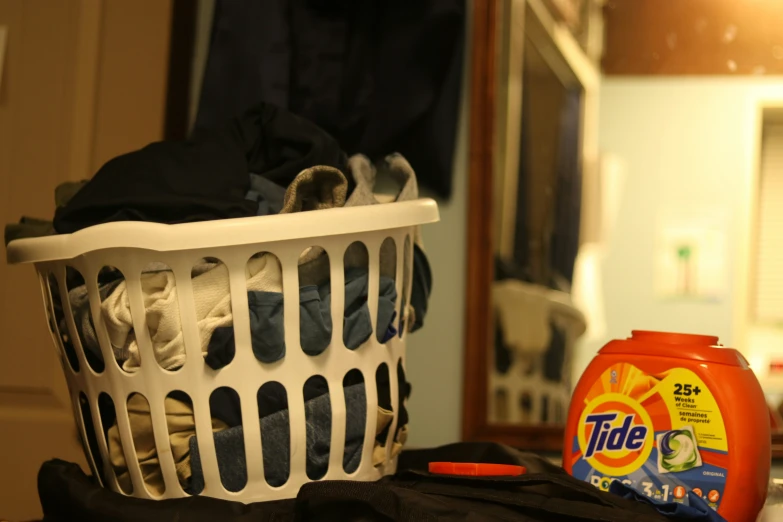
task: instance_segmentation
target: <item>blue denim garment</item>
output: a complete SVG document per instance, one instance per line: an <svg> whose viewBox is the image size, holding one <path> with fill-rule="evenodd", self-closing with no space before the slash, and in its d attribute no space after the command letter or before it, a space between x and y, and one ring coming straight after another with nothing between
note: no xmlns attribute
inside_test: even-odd
<svg viewBox="0 0 783 522"><path fill-rule="evenodd" d="M627 499L634 500L648 504L654 507L658 512L667 517L696 522L727 522L723 517L714 510L700 497L691 491L688 492L688 497L689 505L682 504L675 502L665 502L658 500L652 499L638 492L629 486L615 479L610 485L609 492Z"/></svg>
<svg viewBox="0 0 783 522"><path fill-rule="evenodd" d="M274 362L283 358L285 354L284 319L283 294L275 292L251 291L248 295L248 303L249 309L251 345L255 357L262 362Z"/></svg>
<svg viewBox="0 0 783 522"><path fill-rule="evenodd" d="M286 409L260 419L264 471L267 482L274 487L284 485L290 473L290 432L289 413ZM324 476L328 468L331 433L331 407L329 393L305 402L307 467L307 475L312 478L319 478ZM240 425L214 434L216 455L222 484L228 491L240 491L247 483L247 468L244 445L243 429ZM357 470L361 460L366 419L366 400L364 383L344 387L346 406L346 440L342 466L348 473ZM189 440L192 474L188 493L197 494L205 488L196 435Z"/></svg>
<svg viewBox="0 0 783 522"><path fill-rule="evenodd" d="M317 355L323 352L331 343L332 333L332 324L330 295L314 285L300 287L300 341L303 351L309 355Z"/></svg>
<svg viewBox="0 0 783 522"><path fill-rule="evenodd" d="M379 277L379 295L377 319L376 339L381 343L384 344L390 340L397 334L397 330L394 325L396 314L395 308L397 296L395 280L384 276Z"/></svg>
<svg viewBox="0 0 783 522"><path fill-rule="evenodd" d="M284 357L285 351L283 294L277 292L251 291L248 296L252 350L257 359L267 363L274 362ZM331 299L331 286L328 282L320 286L308 285L300 288L300 341L303 351L310 355L319 355L330 345L332 336ZM372 324L367 299L368 276L366 269L348 268L345 277L345 312L343 322L343 342L348 349L356 349L369 339L372 334ZM376 336L379 342L385 343L397 333L394 323L397 294L395 281L382 275L379 279L378 328ZM228 364L234 358L235 346L233 326L216 328L209 342L205 362L212 368L217 370Z"/></svg>

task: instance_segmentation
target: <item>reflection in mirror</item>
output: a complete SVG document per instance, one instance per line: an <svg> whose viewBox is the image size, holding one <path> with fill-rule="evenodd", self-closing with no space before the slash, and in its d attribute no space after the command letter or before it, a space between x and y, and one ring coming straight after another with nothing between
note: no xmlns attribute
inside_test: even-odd
<svg viewBox="0 0 783 522"><path fill-rule="evenodd" d="M662 2L656 0L496 1L475 11L474 56L487 56L472 63L468 264L464 439L497 440L532 449L561 450L571 393L598 350L612 339L629 337L634 328L713 335L743 353L760 381L770 407L773 430L783 430L783 290L780 268L783 258L783 92L783 3L705 0Z"/></svg>
<svg viewBox="0 0 783 522"><path fill-rule="evenodd" d="M496 243L494 280L491 292L494 333L493 349L488 350L488 422L533 425L563 423L562 413L570 395L570 379L567 355L573 348L572 344L585 327L583 319L571 302L570 291L579 239L580 217L581 172L579 163L583 90L579 84L558 74L556 63L544 57L538 49L542 44L535 36L535 29L531 26L532 35L525 39L522 69L520 138L516 170L502 169L497 179L494 232ZM556 307L571 309L567 320L555 321ZM566 335L565 329L578 335Z"/></svg>

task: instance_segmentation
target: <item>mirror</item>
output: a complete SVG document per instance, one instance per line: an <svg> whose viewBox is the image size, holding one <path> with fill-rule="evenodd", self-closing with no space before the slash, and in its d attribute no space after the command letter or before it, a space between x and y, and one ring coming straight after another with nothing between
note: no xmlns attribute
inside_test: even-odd
<svg viewBox="0 0 783 522"><path fill-rule="evenodd" d="M783 278L776 276L783 257L783 217L779 209L783 185L783 5L712 0L664 3L651 0L499 0L475 3L473 16L468 277L463 436L467 440L495 440L527 449L560 451L572 389L597 351L609 340L628 337L634 328L717 335L723 345L740 349L759 378L768 400L774 429L783 431Z"/></svg>

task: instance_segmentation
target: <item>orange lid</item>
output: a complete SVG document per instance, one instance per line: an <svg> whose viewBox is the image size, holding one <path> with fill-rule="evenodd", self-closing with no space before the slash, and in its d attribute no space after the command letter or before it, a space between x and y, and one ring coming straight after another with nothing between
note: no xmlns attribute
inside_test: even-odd
<svg viewBox="0 0 783 522"><path fill-rule="evenodd" d="M744 357L736 350L731 348L725 348L719 345L717 336L634 330L630 338L623 340L615 340L610 342L600 350L600 354L646 355L660 357L674 358L716 363L747 368L748 364Z"/></svg>
<svg viewBox="0 0 783 522"><path fill-rule="evenodd" d="M436 462L430 462L428 466L429 472L434 474L451 475L476 476L518 476L526 473L526 468L522 466L498 464L478 463L437 462Z"/></svg>

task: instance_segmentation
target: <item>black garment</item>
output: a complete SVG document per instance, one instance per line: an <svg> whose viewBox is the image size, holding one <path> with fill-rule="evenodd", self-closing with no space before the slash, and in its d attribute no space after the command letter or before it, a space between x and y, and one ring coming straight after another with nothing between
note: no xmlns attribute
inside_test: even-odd
<svg viewBox="0 0 783 522"><path fill-rule="evenodd" d="M363 0L326 1L322 0L217 1L210 49L195 128L210 127L260 101L277 104L313 121L331 133L349 153L364 153L376 160L394 151L404 154L418 173L419 183L448 198L452 190L451 174L460 94L465 10L464 0L437 0L406 2L375 2Z"/></svg>
<svg viewBox="0 0 783 522"><path fill-rule="evenodd" d="M83 188L63 207L56 209L53 228L59 233L71 233L90 226L110 221L147 221L165 223L177 223L254 216L258 214L259 202L246 199L251 186L250 173L256 173L281 186L287 186L301 170L317 165L329 165L345 171L346 157L335 140L313 123L272 105L260 104L230 122L196 132L189 141L153 143L140 150L117 157L107 162Z"/></svg>
<svg viewBox="0 0 783 522"><path fill-rule="evenodd" d="M495 316L495 332L494 343L495 369L502 374L506 374L510 369L512 362L512 353L505 343L505 338L500 319L496 313Z"/></svg>
<svg viewBox="0 0 783 522"><path fill-rule="evenodd" d="M570 286L572 282L574 266L579 247L579 237L581 217L582 185L582 173L579 151L582 108L581 90L570 90L565 98L565 103L561 111L561 121L555 190L556 196L553 220L554 225L551 237L551 265L555 272L565 278Z"/></svg>
<svg viewBox="0 0 783 522"><path fill-rule="evenodd" d="M659 522L679 519L662 517L650 506L611 495L569 476L561 469L534 455L522 453L501 445L482 443L463 443L428 450L404 451L400 457L398 473L374 483L345 481L320 481L303 485L296 499L244 505L240 503L197 496L187 498L155 501L130 498L98 487L76 465L59 460L45 462L39 473L38 486L45 521L121 522L226 521L324 521L356 522L377 521L512 521L531 522L548 521ZM430 461L479 462L525 465L529 473L518 477L460 477L431 475L425 471Z"/></svg>
<svg viewBox="0 0 783 522"><path fill-rule="evenodd" d="M405 402L409 397L412 389L411 385L406 378L404 369L400 361L397 370L398 400L399 412L397 426L398 434L400 429L408 424L409 418ZM391 393L389 372L379 368L376 375L378 406L391 412L392 408ZM392 425L389 425L376 436L376 440L383 445L385 445L389 429ZM389 369L389 371L393 374L393 369ZM397 439L397 434L395 434L395 439Z"/></svg>
<svg viewBox="0 0 783 522"><path fill-rule="evenodd" d="M565 382L569 382L568 376L563 376L563 370L567 344L566 331L560 327L555 322L550 320L549 324L551 335L550 342L544 355L543 375L546 380L557 382L563 382L565 377Z"/></svg>

